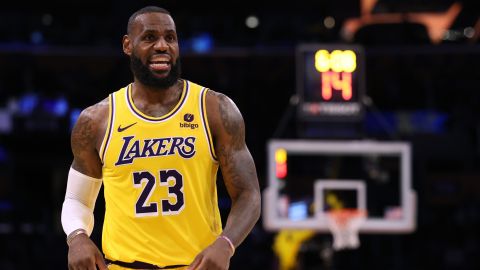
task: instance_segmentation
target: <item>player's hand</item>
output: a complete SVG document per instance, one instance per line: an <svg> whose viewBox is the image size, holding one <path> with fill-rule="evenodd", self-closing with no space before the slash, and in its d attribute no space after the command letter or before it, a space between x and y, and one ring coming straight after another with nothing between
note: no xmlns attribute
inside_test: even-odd
<svg viewBox="0 0 480 270"><path fill-rule="evenodd" d="M108 269L101 253L93 242L88 236L84 234L80 234L74 238L71 242L69 247L68 258L68 266L69 270L96 270L98 265L98 269L102 270L106 270Z"/></svg>
<svg viewBox="0 0 480 270"><path fill-rule="evenodd" d="M221 239L218 239L196 256L194 260L187 269L188 270L226 270L229 268L230 260L233 254L231 248L227 242Z"/></svg>

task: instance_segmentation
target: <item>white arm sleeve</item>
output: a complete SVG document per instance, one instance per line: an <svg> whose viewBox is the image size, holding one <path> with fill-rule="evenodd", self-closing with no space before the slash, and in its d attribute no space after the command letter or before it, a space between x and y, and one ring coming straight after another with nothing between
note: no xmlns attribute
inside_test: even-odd
<svg viewBox="0 0 480 270"><path fill-rule="evenodd" d="M80 229L84 229L88 234L90 236L93 230L94 222L94 217L93 212L95 203L102 184L102 179L93 178L79 172L72 168L70 168L67 185L65 199L62 209L61 218L62 227L67 236L75 230Z"/></svg>

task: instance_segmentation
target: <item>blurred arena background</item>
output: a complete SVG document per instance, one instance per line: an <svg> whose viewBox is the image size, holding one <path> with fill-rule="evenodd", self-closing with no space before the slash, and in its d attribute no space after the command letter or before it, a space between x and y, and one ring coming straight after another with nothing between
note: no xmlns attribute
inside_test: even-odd
<svg viewBox="0 0 480 270"><path fill-rule="evenodd" d="M480 6L477 0L382 0L250 1L225 1L218 3L202 1L47 1L6 1L0 7L0 269L67 269L67 248L60 222L60 214L71 156L69 137L71 127L81 109L100 100L131 81L128 60L121 51L121 41L129 15L144 5L160 5L170 10L176 22L180 40L183 77L226 94L236 102L246 120L247 142L256 162L261 188L268 186L267 142L272 139L297 139L303 136L297 127L296 107L296 45L310 43L358 45L364 48L365 112L359 122L359 132L335 134L310 134L311 138L343 139L347 138L409 142L412 148L412 186L417 194L416 230L408 234L360 234L360 249L335 253L326 263L321 245L328 234L319 234L297 252L294 269L480 269L480 39ZM269 270L282 269L279 254L272 249L278 232L266 230L261 219L232 260L231 269ZM99 245L104 205L101 195L96 204L96 225L92 237ZM229 200L222 186L219 197L223 217L228 213Z"/></svg>

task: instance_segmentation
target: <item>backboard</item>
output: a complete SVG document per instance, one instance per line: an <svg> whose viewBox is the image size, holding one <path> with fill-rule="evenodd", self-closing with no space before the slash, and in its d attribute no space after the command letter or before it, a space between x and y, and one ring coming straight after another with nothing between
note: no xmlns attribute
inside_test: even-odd
<svg viewBox="0 0 480 270"><path fill-rule="evenodd" d="M416 195L411 184L411 146L405 142L389 142L356 140L352 141L296 140L271 140L268 145L268 187L264 190L263 209L263 220L265 229L273 231L283 229L310 229L321 232L329 232L326 215L329 210L347 208L366 211L366 218L359 230L360 233L408 233L416 229Z"/></svg>

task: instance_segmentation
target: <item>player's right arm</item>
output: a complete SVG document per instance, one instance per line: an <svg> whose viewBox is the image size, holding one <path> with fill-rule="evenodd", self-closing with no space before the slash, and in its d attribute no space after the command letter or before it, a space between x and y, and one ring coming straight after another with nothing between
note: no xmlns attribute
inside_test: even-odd
<svg viewBox="0 0 480 270"><path fill-rule="evenodd" d="M102 172L102 164L98 153L106 128L108 116L108 99L105 100L83 110L80 115L72 131L71 138L71 146L74 158L70 170L68 178L66 194L62 210L62 225L67 235L69 249L68 256L68 266L70 270L75 270L86 269L90 270L103 269L107 269L102 254L98 248L89 237L93 229L93 209L101 186Z"/></svg>

